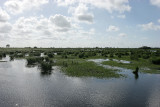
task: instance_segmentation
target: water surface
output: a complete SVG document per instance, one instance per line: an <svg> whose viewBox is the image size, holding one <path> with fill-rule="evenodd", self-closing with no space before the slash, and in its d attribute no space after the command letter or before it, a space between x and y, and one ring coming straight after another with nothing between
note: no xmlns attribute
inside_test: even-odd
<svg viewBox="0 0 160 107"><path fill-rule="evenodd" d="M8 62L0 62L0 106L5 107L17 107L15 106L24 107L47 107L56 106L60 107L65 106L102 106L107 107L105 106L122 107L160 107L160 74L146 74L140 73L138 77L139 78L135 78L132 72L124 71L130 75L126 78L121 78L117 79L113 78L109 79L100 79L92 77L70 77L66 75L60 71L59 67L53 67L53 71L51 75L45 75L41 73L37 66L31 67L26 67L26 60L22 59L18 60L10 61L8 57L4 59L1 59Z"/></svg>

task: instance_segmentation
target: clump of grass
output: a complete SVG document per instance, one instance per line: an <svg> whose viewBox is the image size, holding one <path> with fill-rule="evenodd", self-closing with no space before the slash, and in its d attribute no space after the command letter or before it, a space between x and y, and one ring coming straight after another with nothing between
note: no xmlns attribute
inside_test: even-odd
<svg viewBox="0 0 160 107"><path fill-rule="evenodd" d="M44 58L47 63L50 59L48 56Z"/></svg>
<svg viewBox="0 0 160 107"><path fill-rule="evenodd" d="M6 57L6 53L0 53L0 58Z"/></svg>
<svg viewBox="0 0 160 107"><path fill-rule="evenodd" d="M48 57L44 57L45 61L51 63L53 63L53 60L47 56Z"/></svg>
<svg viewBox="0 0 160 107"><path fill-rule="evenodd" d="M33 52L28 55L30 56L40 56L42 54L39 52Z"/></svg>
<svg viewBox="0 0 160 107"><path fill-rule="evenodd" d="M160 65L160 58L154 58L153 60L152 58L152 63L158 65Z"/></svg>
<svg viewBox="0 0 160 107"><path fill-rule="evenodd" d="M0 52L0 59L2 59L2 54Z"/></svg>
<svg viewBox="0 0 160 107"><path fill-rule="evenodd" d="M27 64L30 65L35 64L35 63L43 61L45 59L42 57L28 57L27 60Z"/></svg>
<svg viewBox="0 0 160 107"><path fill-rule="evenodd" d="M13 55L15 56L14 57L18 58L22 58L26 55L23 53L18 53Z"/></svg>
<svg viewBox="0 0 160 107"><path fill-rule="evenodd" d="M46 55L50 58L53 58L55 56L51 53L49 53Z"/></svg>
<svg viewBox="0 0 160 107"><path fill-rule="evenodd" d="M2 53L2 57L6 57L6 53Z"/></svg>
<svg viewBox="0 0 160 107"><path fill-rule="evenodd" d="M12 55L10 55L10 61L14 60L14 56Z"/></svg>
<svg viewBox="0 0 160 107"><path fill-rule="evenodd" d="M41 62L40 67L42 71L43 72L47 73L51 73L52 68L52 64L47 62Z"/></svg>

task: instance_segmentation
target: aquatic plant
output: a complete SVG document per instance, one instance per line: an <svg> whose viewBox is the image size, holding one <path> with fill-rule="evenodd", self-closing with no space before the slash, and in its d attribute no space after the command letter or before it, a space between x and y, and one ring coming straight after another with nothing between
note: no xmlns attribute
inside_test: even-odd
<svg viewBox="0 0 160 107"><path fill-rule="evenodd" d="M55 56L51 53L49 53L46 55L50 58L53 58Z"/></svg>
<svg viewBox="0 0 160 107"><path fill-rule="evenodd" d="M145 59L149 59L151 57L147 54L143 54L142 58Z"/></svg>
<svg viewBox="0 0 160 107"><path fill-rule="evenodd" d="M18 53L13 55L15 56L13 57L21 58L25 57L25 54L23 53Z"/></svg>
<svg viewBox="0 0 160 107"><path fill-rule="evenodd" d="M139 58L137 54L132 54L130 57L131 60L138 60Z"/></svg>
<svg viewBox="0 0 160 107"><path fill-rule="evenodd" d="M44 61L49 62L49 57L48 56L43 58L46 60Z"/></svg>
<svg viewBox="0 0 160 107"><path fill-rule="evenodd" d="M12 55L10 55L10 61L14 60L14 56Z"/></svg>
<svg viewBox="0 0 160 107"><path fill-rule="evenodd" d="M110 53L110 58L113 58L114 57L113 53Z"/></svg>
<svg viewBox="0 0 160 107"><path fill-rule="evenodd" d="M42 57L28 57L27 59L27 63L28 65L33 64L37 62L40 62L44 60L44 58Z"/></svg>
<svg viewBox="0 0 160 107"><path fill-rule="evenodd" d="M51 72L52 68L52 64L47 62L41 62L40 66L42 71L45 72Z"/></svg>
<svg viewBox="0 0 160 107"><path fill-rule="evenodd" d="M84 53L80 53L79 56L79 58L84 58Z"/></svg>
<svg viewBox="0 0 160 107"><path fill-rule="evenodd" d="M6 57L6 53L2 53L2 57Z"/></svg>
<svg viewBox="0 0 160 107"><path fill-rule="evenodd" d="M153 64L160 65L160 58L153 58L152 61Z"/></svg>
<svg viewBox="0 0 160 107"><path fill-rule="evenodd" d="M0 58L2 58L3 57L1 53L0 54Z"/></svg>

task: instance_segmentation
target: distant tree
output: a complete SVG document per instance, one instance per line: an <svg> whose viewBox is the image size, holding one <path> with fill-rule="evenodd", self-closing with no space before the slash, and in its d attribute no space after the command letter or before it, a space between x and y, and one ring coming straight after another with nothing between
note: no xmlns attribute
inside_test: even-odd
<svg viewBox="0 0 160 107"><path fill-rule="evenodd" d="M150 49L152 48L147 46L144 46L140 47L140 49Z"/></svg>
<svg viewBox="0 0 160 107"><path fill-rule="evenodd" d="M6 48L10 48L10 45L8 44L7 43Z"/></svg>

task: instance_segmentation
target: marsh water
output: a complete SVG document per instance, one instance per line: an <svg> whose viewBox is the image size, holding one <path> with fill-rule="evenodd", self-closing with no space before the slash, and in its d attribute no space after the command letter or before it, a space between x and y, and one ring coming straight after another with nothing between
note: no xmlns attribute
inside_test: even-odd
<svg viewBox="0 0 160 107"><path fill-rule="evenodd" d="M138 77L135 78L134 74L129 70L122 71L122 73L127 75L127 78L108 78L110 79L104 78L103 79L92 77L70 77L66 75L60 71L59 67L53 67L53 71L52 74L48 75L41 73L37 66L30 67L26 66L26 59L16 59L13 61L9 61L9 57L1 60L8 62L0 62L0 106L3 107L49 107L56 106L60 107L69 106L67 107L74 106L102 106L107 107L105 106L122 107L160 107L160 74L149 74L139 73Z"/></svg>

